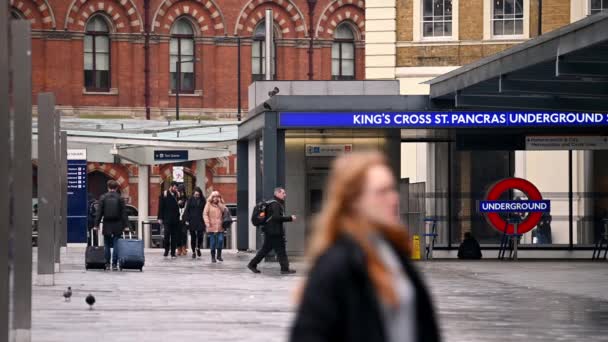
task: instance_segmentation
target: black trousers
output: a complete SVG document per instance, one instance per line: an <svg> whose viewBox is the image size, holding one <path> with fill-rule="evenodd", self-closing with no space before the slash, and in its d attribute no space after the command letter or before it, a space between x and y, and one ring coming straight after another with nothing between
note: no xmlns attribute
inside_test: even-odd
<svg viewBox="0 0 608 342"><path fill-rule="evenodd" d="M196 249L200 249L203 248L203 244L204 232L203 230L190 230L191 240L191 248L193 253L194 253Z"/></svg>
<svg viewBox="0 0 608 342"><path fill-rule="evenodd" d="M165 252L171 252L171 256L175 256L176 249L180 242L180 238L181 228L179 222L174 224L164 224L164 246Z"/></svg>
<svg viewBox="0 0 608 342"><path fill-rule="evenodd" d="M284 235L269 235L265 234L262 248L258 251L255 257L251 260L250 265L256 267L272 249L277 255L281 270L289 270L289 264L286 252L286 241Z"/></svg>

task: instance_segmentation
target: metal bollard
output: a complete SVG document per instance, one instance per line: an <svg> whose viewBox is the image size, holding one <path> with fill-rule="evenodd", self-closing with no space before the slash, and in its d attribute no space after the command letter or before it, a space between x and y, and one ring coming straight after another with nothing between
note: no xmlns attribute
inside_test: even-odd
<svg viewBox="0 0 608 342"><path fill-rule="evenodd" d="M513 238L514 248L514 260L517 261L518 257L518 223L514 223L514 234Z"/></svg>

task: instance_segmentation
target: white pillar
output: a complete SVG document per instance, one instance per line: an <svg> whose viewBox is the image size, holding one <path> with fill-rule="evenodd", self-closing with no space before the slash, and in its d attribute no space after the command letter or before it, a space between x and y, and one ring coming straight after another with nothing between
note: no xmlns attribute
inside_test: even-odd
<svg viewBox="0 0 608 342"><path fill-rule="evenodd" d="M206 189L206 160L197 160L196 163L196 170L195 174L196 180L196 186L200 187L203 191L204 193ZM204 195L206 195L205 192Z"/></svg>
<svg viewBox="0 0 608 342"><path fill-rule="evenodd" d="M249 190L248 192L249 202L248 211L249 215L252 212L254 203L256 203L256 186L257 182L256 177L256 168L257 158L256 139L249 140L248 165L248 185ZM255 227L249 223L249 241L248 245L250 250L257 250L256 242L257 238L256 233L256 227Z"/></svg>
<svg viewBox="0 0 608 342"><path fill-rule="evenodd" d="M138 168L138 237L141 238L143 237L144 244L146 247L150 247L150 232L149 228L144 230L143 227L143 222L147 220L149 215L149 165L139 165Z"/></svg>

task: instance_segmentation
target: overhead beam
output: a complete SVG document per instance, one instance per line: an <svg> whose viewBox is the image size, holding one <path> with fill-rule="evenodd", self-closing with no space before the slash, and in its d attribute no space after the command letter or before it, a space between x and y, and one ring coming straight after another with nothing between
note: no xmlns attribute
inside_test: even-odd
<svg viewBox="0 0 608 342"><path fill-rule="evenodd" d="M506 95L475 95L459 93L455 98L455 107L459 109L468 108L468 109L477 108L490 108L498 110L511 110L515 109L532 110L576 111L603 112L608 108L608 99L592 98L567 98L551 96L528 96Z"/></svg>
<svg viewBox="0 0 608 342"><path fill-rule="evenodd" d="M564 58L556 58L556 65L555 76L558 77L568 76L575 77L589 77L593 78L597 77L602 78L608 78L608 66L604 63L594 63L589 61L585 62L580 62L570 61Z"/></svg>

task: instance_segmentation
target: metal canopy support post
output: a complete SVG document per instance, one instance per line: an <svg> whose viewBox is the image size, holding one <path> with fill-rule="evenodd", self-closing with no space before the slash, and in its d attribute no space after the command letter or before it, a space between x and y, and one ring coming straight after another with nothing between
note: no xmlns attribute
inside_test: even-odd
<svg viewBox="0 0 608 342"><path fill-rule="evenodd" d="M60 150L61 157L60 180L61 208L61 216L62 220L61 229L61 241L60 246L67 248L67 186L67 132L62 130L61 135L61 152Z"/></svg>
<svg viewBox="0 0 608 342"><path fill-rule="evenodd" d="M274 195L274 188L278 186L280 181L278 178L279 174L278 169L279 165L278 161L279 143L277 125L277 113L273 112L267 112L265 115L265 124L263 134L263 177L263 192L262 194L264 199L272 199Z"/></svg>
<svg viewBox="0 0 608 342"><path fill-rule="evenodd" d="M55 101L53 93L41 93L38 97L39 114L38 147L38 184L39 206L38 249L38 268L36 284L51 287L54 283L54 210L53 208L56 195L53 184L55 180L53 168L54 168L54 150L53 143L55 135L54 131L55 111Z"/></svg>
<svg viewBox="0 0 608 342"><path fill-rule="evenodd" d="M55 219L54 238L54 248L55 272L59 272L60 259L61 235L62 218L61 217L60 188L61 177L60 173L61 167L61 156L60 151L62 147L61 144L60 119L59 115L55 114L54 119L54 163L53 175L55 181L53 185L54 189L54 210L55 214L54 219Z"/></svg>
<svg viewBox="0 0 608 342"><path fill-rule="evenodd" d="M14 210L12 219L14 235L13 288L13 319L12 326L16 342L29 342L31 327L32 266L32 245L31 241L32 227L32 177L31 146L32 136L31 127L32 123L31 86L31 51L30 22L22 20L17 20L11 22L12 47L13 87L14 99L13 130L13 159L11 170L13 183L12 190L14 205Z"/></svg>
<svg viewBox="0 0 608 342"><path fill-rule="evenodd" d="M272 61L274 60L273 51L273 44L274 40L273 33L274 35L273 25L274 27L273 10L271 9L266 9L265 16L265 80L272 80Z"/></svg>
<svg viewBox="0 0 608 342"><path fill-rule="evenodd" d="M138 165L138 205L139 209L138 214L138 226L137 230L138 238L143 240L145 247L150 248L150 238L149 229L144 229L143 223L148 219L149 187L149 166L145 165Z"/></svg>
<svg viewBox="0 0 608 342"><path fill-rule="evenodd" d="M9 223L9 198L10 194L8 184L9 163L5 162L0 163L0 251L4 251L0 255L0 341L8 341L9 335L9 278L8 265L9 261L7 252L9 245L8 241L9 239L8 227ZM9 89L8 30L8 0L0 0L0 150L5 151L9 151L10 146L9 137L9 108L8 93Z"/></svg>
<svg viewBox="0 0 608 342"><path fill-rule="evenodd" d="M237 141L237 209L237 250L246 251L249 247L249 202L249 160L255 156L249 156L249 140L245 139Z"/></svg>

